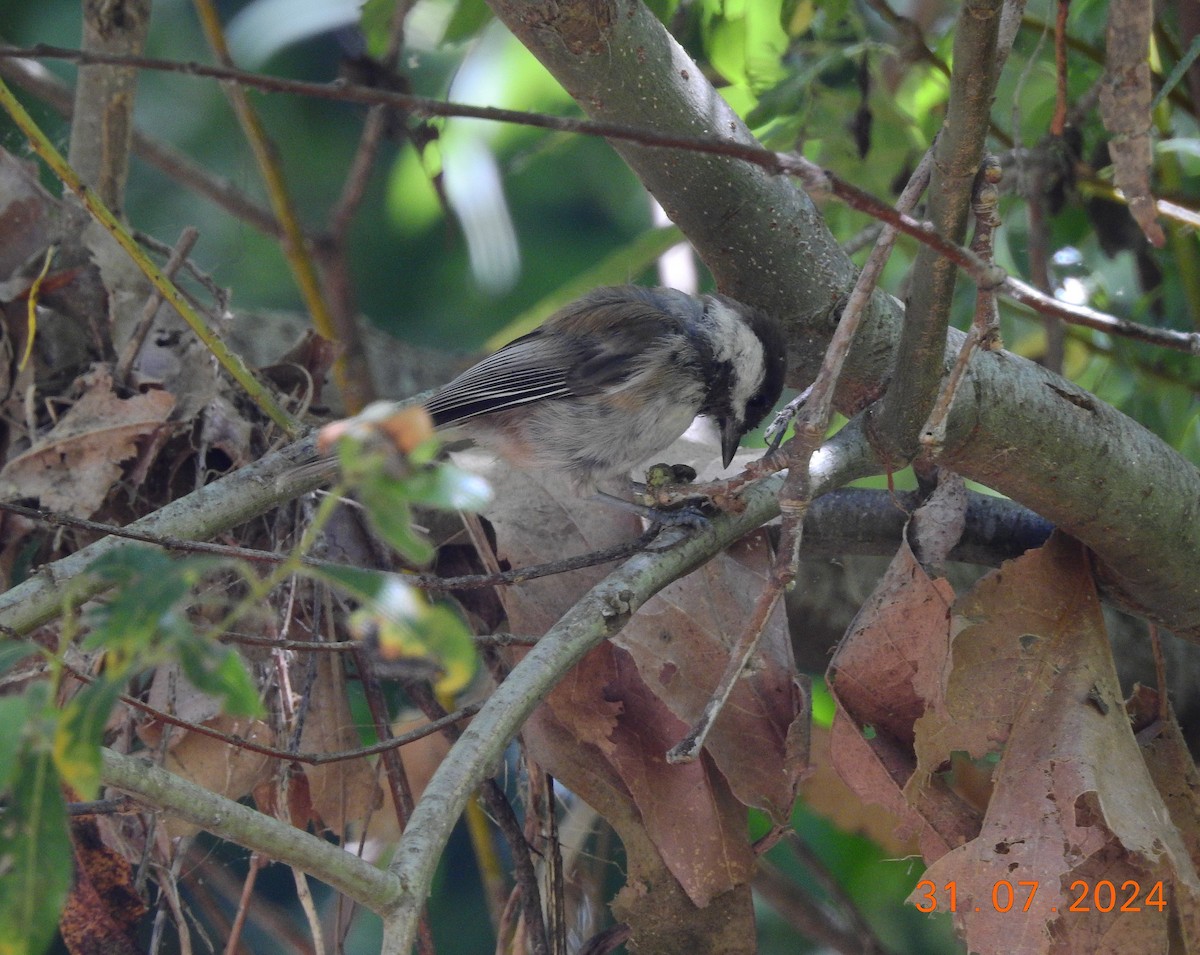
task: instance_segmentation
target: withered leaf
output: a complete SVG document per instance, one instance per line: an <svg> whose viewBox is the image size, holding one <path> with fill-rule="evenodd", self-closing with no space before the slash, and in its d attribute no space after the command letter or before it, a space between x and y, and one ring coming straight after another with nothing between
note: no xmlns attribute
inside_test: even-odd
<svg viewBox="0 0 1200 955"><path fill-rule="evenodd" d="M948 750L1006 746L994 775L994 790L978 837L936 860L925 876L939 887L953 882L957 889L957 921L971 950L978 953L1164 951L1170 919L1182 915L1186 924L1200 894L1200 879L1143 762L1120 701L1119 687L1087 559L1080 545L1057 534L1043 547L1003 566L961 602L962 623L951 650L953 662L943 711L929 714L918 726L918 748L926 771ZM1142 904L1137 912L1099 911L1109 899L1096 897L1085 912L1068 912L1077 896L1097 892L1100 882L1111 882L1119 889L1130 884L1142 902L1158 881L1164 884L1165 911ZM1037 893L1030 910L1017 920L992 901L994 888L1002 882ZM1125 887L1118 904L1133 890Z"/></svg>
<svg viewBox="0 0 1200 955"><path fill-rule="evenodd" d="M122 399L114 393L108 369L98 366L84 379L85 392L56 425L28 450L9 461L0 472L0 496L6 499L36 497L43 507L85 519L96 512L122 474L122 463L138 454L137 442L164 427L176 401L168 392L154 390Z"/></svg>
<svg viewBox="0 0 1200 955"><path fill-rule="evenodd" d="M728 665L730 653L767 582L772 557L764 531L750 535L685 578L674 582L646 603L615 640L634 658L644 682L686 726L696 720ZM757 652L710 733L706 748L741 802L769 812L779 824L787 821L797 785L807 766L806 739L809 713L806 687L798 683L782 601L770 615Z"/></svg>

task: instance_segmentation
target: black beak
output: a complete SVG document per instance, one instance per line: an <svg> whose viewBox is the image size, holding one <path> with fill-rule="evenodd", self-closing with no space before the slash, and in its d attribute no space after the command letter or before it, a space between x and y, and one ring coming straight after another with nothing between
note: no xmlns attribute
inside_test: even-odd
<svg viewBox="0 0 1200 955"><path fill-rule="evenodd" d="M742 434L741 423L731 418L721 418L719 423L721 438L721 446L723 467L728 468L739 447Z"/></svg>

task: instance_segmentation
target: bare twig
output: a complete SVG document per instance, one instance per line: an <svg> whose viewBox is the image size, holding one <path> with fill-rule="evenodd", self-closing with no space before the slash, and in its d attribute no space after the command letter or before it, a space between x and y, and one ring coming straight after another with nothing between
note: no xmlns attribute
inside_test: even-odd
<svg viewBox="0 0 1200 955"><path fill-rule="evenodd" d="M967 249L943 237L930 224L896 212L887 203L854 186L799 155L774 152L758 146L732 140L685 136L616 123L600 122L487 107L466 106L403 93L342 83L322 84L268 77L244 71L145 57L108 57L44 45L25 48L0 47L0 57L59 58L83 63L117 61L144 68L232 81L266 91L369 104L387 104L423 117L459 116L594 136L641 145L717 155L743 160L774 174L796 176L807 190L832 194L851 207L875 217L938 252L966 272L976 282L995 289L1040 314L1057 316L1063 321L1172 349L1200 355L1200 333L1187 333L1144 326L1087 307L1065 303L978 261ZM1159 201L1158 213L1165 216L1187 213L1177 205Z"/></svg>
<svg viewBox="0 0 1200 955"><path fill-rule="evenodd" d="M360 679L372 718L376 735L381 743L390 741L394 738L382 688L366 651L361 649L355 655ZM381 756L391 794L399 831L403 832L407 825L414 806L412 791L401 757L395 747L382 751ZM417 948L419 955L433 955L434 948L427 910L421 913L417 929ZM436 719L443 719L448 715L443 711Z"/></svg>
<svg viewBox="0 0 1200 955"><path fill-rule="evenodd" d="M1062 137L1066 126L1068 105L1066 49L1067 51L1067 21L1070 8L1070 0L1057 0L1057 7L1054 31L1055 45L1056 93L1055 108L1049 130L1051 136Z"/></svg>
<svg viewBox="0 0 1200 955"><path fill-rule="evenodd" d="M327 234L317 243L315 251L323 272L336 340L342 348L334 363L334 374L347 409L352 413L360 411L377 397L364 342L360 331L353 283L350 272L348 238L350 226L361 203L381 144L396 112L383 104L370 107L340 195L327 217L330 224ZM379 60L379 65L386 75L395 70L403 44L404 23L412 4L410 0L403 0L394 5L389 26L386 48Z"/></svg>
<svg viewBox="0 0 1200 955"><path fill-rule="evenodd" d="M1155 669L1158 713L1158 721L1163 724L1167 724L1170 719L1169 691L1166 673L1166 667L1159 627L1155 622L1149 621L1149 635Z"/></svg>
<svg viewBox="0 0 1200 955"><path fill-rule="evenodd" d="M144 307L137 326L127 342L114 370L114 380L120 384L125 385L133 365L149 331L163 299L159 290L153 290ZM187 258L200 235L194 227L188 226L181 233L178 241L162 269L164 276L173 280L176 273Z"/></svg>
<svg viewBox="0 0 1200 955"><path fill-rule="evenodd" d="M106 748L101 750L103 784L131 795L147 805L169 809L178 816L221 837L264 853L274 859L320 875L324 882L377 912L384 910L406 891L398 880L369 863L321 839L174 775L147 761L116 753Z"/></svg>
<svg viewBox="0 0 1200 955"><path fill-rule="evenodd" d="M251 852L249 860L248 869L242 888L233 922L227 938L224 950L224 955L235 955L239 947L241 935L253 894L258 874L267 862L259 852Z"/></svg>
<svg viewBox="0 0 1200 955"><path fill-rule="evenodd" d="M334 337L333 324L307 247L306 238L295 212L277 155L257 114L241 85L226 83L225 90L259 167L273 211L283 230L283 252L318 333L329 340ZM212 0L192 0L209 44L218 60L227 68L233 68L233 61L226 44L218 13Z"/></svg>
<svg viewBox="0 0 1200 955"><path fill-rule="evenodd" d="M1002 0L981 0L962 5L955 32L954 63L946 121L933 147L935 158L929 193L929 213L935 232L957 243L964 233L971 199L971 185L981 163L995 84L993 71ZM870 417L872 439L892 469L903 466L917 449L920 431L933 407L944 371L947 329L958 269L927 244L918 250L912 273L921 277L911 285L894 365L895 371L881 404Z"/></svg>
<svg viewBox="0 0 1200 955"><path fill-rule="evenodd" d="M149 164L237 218L269 235L280 236L280 230L269 209L253 201L227 180L219 178L183 154L135 128L133 132L133 152ZM72 89L39 64L0 56L0 76L37 97L62 116L70 118L73 111ZM139 241L146 241L139 234Z"/></svg>
<svg viewBox="0 0 1200 955"><path fill-rule="evenodd" d="M979 287L976 297L976 306L972 324L961 346L954 365L940 389L938 397L920 436L923 450L930 451L940 448L944 440L947 420L950 408L968 368L971 357L977 347L993 343L998 335L999 318L994 291ZM989 156L985 160L977 176L972 198L972 208L976 224L975 235L972 241L972 251L986 261L990 261L993 253L994 232L1000 223L998 212L999 194L998 186L1001 170L998 160Z"/></svg>
<svg viewBox="0 0 1200 955"><path fill-rule="evenodd" d="M851 345L876 284L894 245L897 230L885 226L848 298L837 327L826 350L821 369L809 390L796 424L796 436L775 455L768 455L773 466L790 467L780 499L783 522L779 548L771 573L730 656L730 662L702 712L687 734L667 754L667 761L677 764L696 760L715 721L759 643L763 629L780 595L794 576L806 512L814 496L809 472L811 458L826 434L832 416L834 392ZM929 180L932 158L926 154L900 197L899 207L905 210L913 208Z"/></svg>
<svg viewBox="0 0 1200 955"><path fill-rule="evenodd" d="M446 577L429 574L404 574L404 582L409 585L431 590L469 590L522 583L531 580L621 560L641 551L654 540L658 531L652 530L632 540L606 549L542 564L492 573ZM149 533L8 502L0 501L0 512L6 511L50 526L69 527L155 545L175 552L208 554L255 563L281 565L296 559L290 554L281 554L254 548L182 539ZM298 563L315 568L330 570L347 569L352 566L301 556ZM278 641L268 641L269 646L282 646Z"/></svg>
<svg viewBox="0 0 1200 955"><path fill-rule="evenodd" d="M231 746L270 758L309 765L319 765L361 758L388 752L440 731L477 713L482 704L470 704L445 715L438 720L375 744L350 750L327 753L304 753L261 745L238 735L224 733L202 724L182 719L129 696L120 693L117 698L124 704L148 715L158 721L224 742ZM92 683L96 679L66 664L65 671L73 678L85 683Z"/></svg>
<svg viewBox="0 0 1200 955"><path fill-rule="evenodd" d="M176 310L196 335L260 409L288 435L294 436L300 431L297 423L278 403L271 392L256 379L239 356L232 352L191 307L176 287L142 251L132 236L95 192L64 159L45 134L33 121L5 84L0 80L0 104L10 115L36 152L55 174L81 201L90 214L117 242L151 283Z"/></svg>

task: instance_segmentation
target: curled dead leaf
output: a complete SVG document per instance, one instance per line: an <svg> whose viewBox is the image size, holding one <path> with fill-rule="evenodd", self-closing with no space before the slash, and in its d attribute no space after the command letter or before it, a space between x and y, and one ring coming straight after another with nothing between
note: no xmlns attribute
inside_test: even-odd
<svg viewBox="0 0 1200 955"><path fill-rule="evenodd" d="M155 390L122 399L115 394L108 369L98 365L83 380L84 393L50 431L0 469L0 498L37 498L44 508L87 519L98 509L122 475L122 464L139 453L138 442L163 429L176 401L170 393Z"/></svg>

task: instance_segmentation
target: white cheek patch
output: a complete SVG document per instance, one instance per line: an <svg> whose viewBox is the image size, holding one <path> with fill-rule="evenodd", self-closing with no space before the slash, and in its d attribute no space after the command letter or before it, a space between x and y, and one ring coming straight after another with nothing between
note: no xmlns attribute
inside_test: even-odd
<svg viewBox="0 0 1200 955"><path fill-rule="evenodd" d="M735 371L732 380L731 406L737 414L742 415L751 399L761 387L765 376L766 362L763 346L759 337L735 312L718 302L712 302L709 311L715 332L713 336L714 356L719 362L728 362Z"/></svg>

